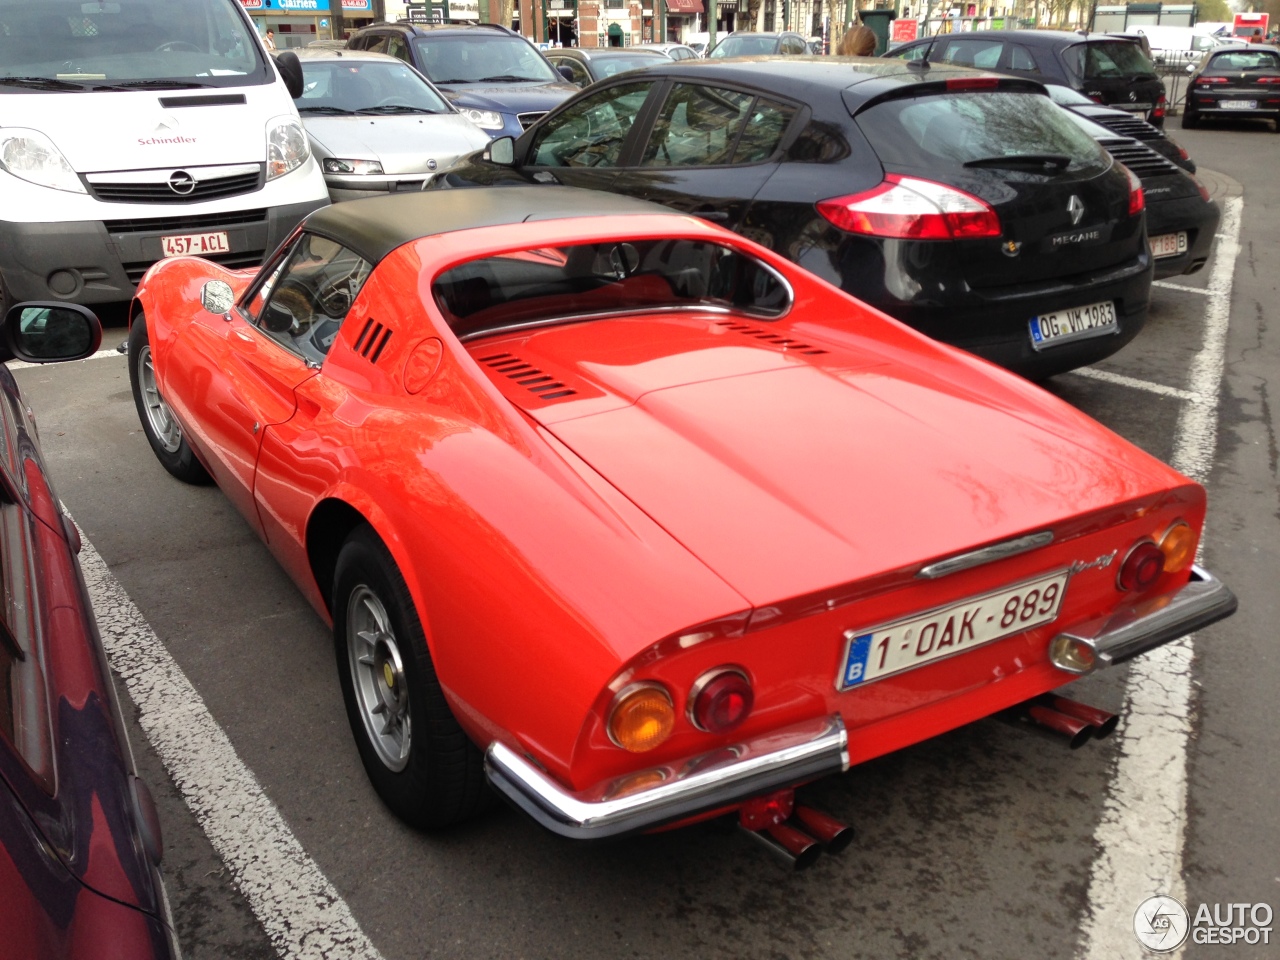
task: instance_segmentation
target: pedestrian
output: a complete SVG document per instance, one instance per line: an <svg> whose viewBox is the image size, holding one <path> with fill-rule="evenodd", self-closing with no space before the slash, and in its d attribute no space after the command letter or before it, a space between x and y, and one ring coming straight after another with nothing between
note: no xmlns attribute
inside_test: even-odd
<svg viewBox="0 0 1280 960"><path fill-rule="evenodd" d="M274 34L271 29L267 29L265 35L265 47L269 53L274 53L277 49L274 38Z"/></svg>
<svg viewBox="0 0 1280 960"><path fill-rule="evenodd" d="M1264 42L1264 37L1261 29L1255 29L1250 39L1250 42L1260 44Z"/></svg>
<svg viewBox="0 0 1280 960"><path fill-rule="evenodd" d="M877 44L877 38L874 32L865 25L859 25L844 33L838 45L836 52L838 56L870 56L874 54Z"/></svg>

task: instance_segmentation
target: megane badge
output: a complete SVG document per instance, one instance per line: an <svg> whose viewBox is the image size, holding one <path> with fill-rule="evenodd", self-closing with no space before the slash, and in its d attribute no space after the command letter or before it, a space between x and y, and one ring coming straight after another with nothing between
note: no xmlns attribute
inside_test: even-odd
<svg viewBox="0 0 1280 960"><path fill-rule="evenodd" d="M190 195L194 190L196 186L196 180L192 175L183 170L177 170L172 173L168 179L168 187L176 194L182 196Z"/></svg>
<svg viewBox="0 0 1280 960"><path fill-rule="evenodd" d="M1073 226L1078 225L1083 217L1085 210L1084 204L1077 195L1072 195L1068 203L1067 208Z"/></svg>

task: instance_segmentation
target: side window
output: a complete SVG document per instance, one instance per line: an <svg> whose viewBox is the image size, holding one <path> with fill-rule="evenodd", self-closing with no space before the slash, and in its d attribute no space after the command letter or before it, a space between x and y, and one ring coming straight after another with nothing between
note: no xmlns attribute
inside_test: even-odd
<svg viewBox="0 0 1280 960"><path fill-rule="evenodd" d="M366 38L364 49L373 52L386 53L388 44L390 37L384 34L380 34Z"/></svg>
<svg viewBox="0 0 1280 960"><path fill-rule="evenodd" d="M566 57L551 57L550 61L557 70L563 66L568 68L572 76L571 82L579 86L584 87L590 84L591 79L584 65L579 61Z"/></svg>
<svg viewBox="0 0 1280 960"><path fill-rule="evenodd" d="M1008 44L1009 62L1007 69L1023 72L1037 74L1041 73L1034 58L1027 49L1017 44Z"/></svg>
<svg viewBox="0 0 1280 960"><path fill-rule="evenodd" d="M282 264L255 290L247 305L248 318L267 335L309 363L321 363L337 335L342 322L372 269L369 263L334 241L303 232Z"/></svg>
<svg viewBox="0 0 1280 960"><path fill-rule="evenodd" d="M802 55L808 52L806 46L802 40L792 37L787 37L783 39L781 53L788 55Z"/></svg>
<svg viewBox="0 0 1280 960"><path fill-rule="evenodd" d="M891 58L896 58L908 61L920 61L926 59L932 44L928 42L902 48L888 52L885 56Z"/></svg>
<svg viewBox="0 0 1280 960"><path fill-rule="evenodd" d="M724 165L731 162L735 146L756 100L753 94L680 82L674 86L663 105L641 159L642 166L661 166ZM762 100L762 105L773 108L761 111L771 119L757 135L753 132L754 143L747 151L757 160L763 148L771 154L787 123L778 113L790 109Z"/></svg>
<svg viewBox="0 0 1280 960"><path fill-rule="evenodd" d="M410 55L408 45L404 38L398 35L394 35L388 38L385 52L403 61L410 62Z"/></svg>
<svg viewBox="0 0 1280 960"><path fill-rule="evenodd" d="M580 101L572 108L545 124L533 146L530 163L535 166L590 167L617 167L625 139L655 82L619 83Z"/></svg>
<svg viewBox="0 0 1280 960"><path fill-rule="evenodd" d="M968 39L948 40L943 46L938 61L954 65L993 69L998 66L1003 48L1003 43L999 41Z"/></svg>

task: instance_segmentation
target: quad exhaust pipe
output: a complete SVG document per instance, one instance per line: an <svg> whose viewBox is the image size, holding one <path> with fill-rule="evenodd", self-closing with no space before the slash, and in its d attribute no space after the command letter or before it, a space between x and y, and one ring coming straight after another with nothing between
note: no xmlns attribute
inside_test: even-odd
<svg viewBox="0 0 1280 960"><path fill-rule="evenodd" d="M1067 739L1069 748L1075 750L1094 739L1103 739L1113 733L1119 722L1118 716L1080 702L1052 694L1045 694L1014 707L1007 715L1016 722L1028 723L1051 732Z"/></svg>
<svg viewBox="0 0 1280 960"><path fill-rule="evenodd" d="M823 852L835 854L847 848L855 836L853 828L818 810L797 804L790 798L791 802L772 806L773 815L762 817L747 805L740 815L740 825L744 831L797 871L805 869L813 864Z"/></svg>

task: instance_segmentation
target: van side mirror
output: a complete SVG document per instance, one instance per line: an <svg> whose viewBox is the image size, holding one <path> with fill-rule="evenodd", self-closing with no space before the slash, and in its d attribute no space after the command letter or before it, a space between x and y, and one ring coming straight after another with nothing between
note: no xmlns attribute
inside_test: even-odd
<svg viewBox="0 0 1280 960"><path fill-rule="evenodd" d="M299 59L296 54L289 50L273 55L273 59L289 94L291 98L297 99L302 96L304 89L304 82L303 73Z"/></svg>
<svg viewBox="0 0 1280 960"><path fill-rule="evenodd" d="M485 159L495 164L505 166L515 166L514 147L515 140L508 136L494 139L489 145L484 154Z"/></svg>
<svg viewBox="0 0 1280 960"><path fill-rule="evenodd" d="M77 304L58 302L24 302L11 307L3 322L2 348L7 355L29 363L44 363L84 359L96 352L101 343L102 331L100 322L92 310Z"/></svg>

